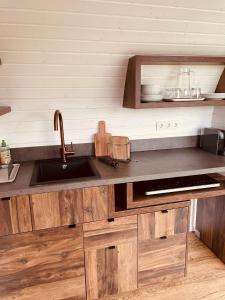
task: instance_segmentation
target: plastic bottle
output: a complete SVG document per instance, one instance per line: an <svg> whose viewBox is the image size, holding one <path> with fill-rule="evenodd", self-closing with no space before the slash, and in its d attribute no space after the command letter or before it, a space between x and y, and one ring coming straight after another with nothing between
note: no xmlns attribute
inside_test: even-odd
<svg viewBox="0 0 225 300"><path fill-rule="evenodd" d="M11 160L11 158L10 149L8 145L7 145L5 140L2 140L1 144L0 145L0 164L6 165L10 164Z"/></svg>

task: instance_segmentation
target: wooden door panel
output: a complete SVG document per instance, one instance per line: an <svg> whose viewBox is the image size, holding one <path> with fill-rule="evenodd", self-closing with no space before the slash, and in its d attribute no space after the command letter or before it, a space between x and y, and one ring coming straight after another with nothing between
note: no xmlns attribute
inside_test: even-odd
<svg viewBox="0 0 225 300"><path fill-rule="evenodd" d="M133 290L137 288L137 245L135 241L130 243L121 244L105 248L97 249L95 250L93 249L85 251L86 280L87 292L87 299L95 299L100 298L105 296Z"/></svg>
<svg viewBox="0 0 225 300"><path fill-rule="evenodd" d="M174 277L184 275L186 264L186 247L187 241L188 219L188 207L181 208L151 213L143 214L138 216L138 283L139 287L163 280L168 277Z"/></svg>
<svg viewBox="0 0 225 300"><path fill-rule="evenodd" d="M62 226L83 223L83 215L82 192L81 188L75 190L70 190L58 192L45 193L41 194L35 194L30 196L31 200L31 208L33 223L33 229L37 230L56 227Z"/></svg>
<svg viewBox="0 0 225 300"><path fill-rule="evenodd" d="M30 205L29 196L15 196L17 197L12 197L12 202L14 202L16 206L17 210L17 216L18 232L27 232L32 231L32 226L30 209Z"/></svg>
<svg viewBox="0 0 225 300"><path fill-rule="evenodd" d="M27 232L32 230L31 218L30 209L29 196L17 196L19 197L14 197L10 198L0 199L0 236L1 236L23 232Z"/></svg>
<svg viewBox="0 0 225 300"><path fill-rule="evenodd" d="M64 290L67 285L70 291L76 291L73 297L79 296L81 300L85 298L84 272L83 236L81 227L73 228L61 228L32 232L15 236L10 236L2 237L0 241L0 299L4 300L13 299L36 299L61 299L68 295ZM49 298L49 293L54 295L54 289L57 294ZM59 290L62 280L65 284ZM74 285L69 288L68 283ZM78 285L79 289L75 286Z"/></svg>
<svg viewBox="0 0 225 300"><path fill-rule="evenodd" d="M30 195L33 226L34 230L37 230L62 226L74 224L79 224L85 222L90 222L98 220L107 219L108 217L108 199L111 194L111 186L101 186L103 187L98 187L79 189L39 194Z"/></svg>
<svg viewBox="0 0 225 300"><path fill-rule="evenodd" d="M225 263L225 196L216 197L204 199L199 199L197 209L197 223L196 225L197 229L200 233L200 238L215 254L218 257Z"/></svg>
<svg viewBox="0 0 225 300"><path fill-rule="evenodd" d="M58 192L53 192L49 193L31 195L30 197L31 201L31 209L32 213L33 225L34 230L47 229L45 228L57 227L61 226L59 203L59 201Z"/></svg>
<svg viewBox="0 0 225 300"><path fill-rule="evenodd" d="M59 192L59 207L61 220L61 224L62 226L66 225L77 224L83 223L83 212L82 193L82 189L76 189L74 190L68 190Z"/></svg>
<svg viewBox="0 0 225 300"><path fill-rule="evenodd" d="M140 242L138 248L139 253L138 258L138 283L139 287L147 285L152 283L159 282L161 278L168 276L179 274L184 275L185 268L186 248L186 233L185 233L174 236L171 236L164 240L159 239L154 241L148 242Z"/></svg>
<svg viewBox="0 0 225 300"><path fill-rule="evenodd" d="M103 186L99 187L83 188L83 200L84 218L84 222L91 222L108 218L108 209L109 187L107 186Z"/></svg>
<svg viewBox="0 0 225 300"><path fill-rule="evenodd" d="M85 265L86 267L86 277L87 295L88 299L96 299L105 296L135 289L137 288L137 216L128 216L130 217L117 218L112 221L105 220L83 224L84 232Z"/></svg>

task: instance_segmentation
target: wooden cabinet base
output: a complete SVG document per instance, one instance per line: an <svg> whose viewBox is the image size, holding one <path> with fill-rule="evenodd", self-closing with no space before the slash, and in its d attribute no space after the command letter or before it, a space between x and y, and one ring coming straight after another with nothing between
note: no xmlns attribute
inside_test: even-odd
<svg viewBox="0 0 225 300"><path fill-rule="evenodd" d="M197 229L200 233L200 238L216 255L219 258L225 263L225 196L210 198L198 201L197 212Z"/></svg>
<svg viewBox="0 0 225 300"><path fill-rule="evenodd" d="M119 218L112 221L100 221L87 224L84 224L84 242L85 256L86 278L87 298L88 300L100 298L104 296L137 289L137 216L128 216L130 217Z"/></svg>
<svg viewBox="0 0 225 300"><path fill-rule="evenodd" d="M85 280L84 265L83 242L83 235L81 226L76 228L60 228L16 235L5 236L0 239L0 299L3 300L41 300L47 300L51 299L58 300L71 297L74 299L85 299Z"/></svg>
<svg viewBox="0 0 225 300"><path fill-rule="evenodd" d="M138 216L138 287L140 287L154 283L159 283L163 281L185 275L186 262L187 240L188 209L186 206L185 208L181 208L169 210L165 210L153 213L142 214Z"/></svg>

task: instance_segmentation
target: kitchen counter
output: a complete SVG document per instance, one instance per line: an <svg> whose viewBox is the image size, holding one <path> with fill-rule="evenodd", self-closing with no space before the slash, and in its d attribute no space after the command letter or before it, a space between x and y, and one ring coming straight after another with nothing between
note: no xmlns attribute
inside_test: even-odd
<svg viewBox="0 0 225 300"><path fill-rule="evenodd" d="M100 177L86 180L79 180L60 182L52 184L48 184L37 186L30 186L30 182L34 166L34 161L22 163L15 182L6 184L0 184L0 198L9 197L18 195L49 192L86 187L105 185L122 183L174 177L213 173L225 172L225 157L212 154L204 151L198 148L185 148L183 149L156 150L154 151L136 152L132 153L132 160L129 164L121 163L119 167L115 169L105 164L93 157L92 160L100 175Z"/></svg>

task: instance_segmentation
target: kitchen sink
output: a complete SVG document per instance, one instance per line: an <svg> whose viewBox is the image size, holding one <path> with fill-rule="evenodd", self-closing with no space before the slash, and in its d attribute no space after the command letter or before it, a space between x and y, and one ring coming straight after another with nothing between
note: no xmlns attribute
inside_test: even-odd
<svg viewBox="0 0 225 300"><path fill-rule="evenodd" d="M76 181L95 178L100 177L92 162L90 157L68 157L66 164L60 159L54 159L40 160L35 162L34 170L33 173L30 185L39 185L59 182L62 181L64 182L69 181Z"/></svg>

